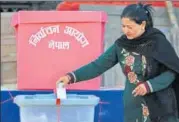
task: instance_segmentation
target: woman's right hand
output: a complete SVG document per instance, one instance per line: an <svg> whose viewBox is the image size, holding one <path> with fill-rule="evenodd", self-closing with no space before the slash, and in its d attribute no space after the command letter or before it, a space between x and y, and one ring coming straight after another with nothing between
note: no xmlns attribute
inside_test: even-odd
<svg viewBox="0 0 179 122"><path fill-rule="evenodd" d="M61 77L60 77L58 81L57 79L56 86L57 88L58 86L59 83L64 83L64 86L67 86L69 83L71 79L70 76L66 75Z"/></svg>

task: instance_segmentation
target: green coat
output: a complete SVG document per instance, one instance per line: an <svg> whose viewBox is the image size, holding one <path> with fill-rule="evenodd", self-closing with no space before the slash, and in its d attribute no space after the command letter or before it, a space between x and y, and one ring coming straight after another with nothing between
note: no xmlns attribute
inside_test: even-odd
<svg viewBox="0 0 179 122"><path fill-rule="evenodd" d="M118 46L114 43L109 49L95 60L92 62L70 73L73 75L75 81L73 82L77 82L91 79L96 77L100 75L118 63L121 65L123 73L124 73L126 77L125 88L123 97L124 111L124 122L150 122L150 119L148 115L150 114L146 105L145 102L141 96L134 97L132 93L132 92L138 84L143 83L144 83L148 91L148 93L158 91L167 87L174 81L175 77L175 76L172 72L168 71L165 72L154 78L147 81L142 81L143 78L145 73L146 64L146 60L145 56L138 54L134 52L129 52L123 48Z"/></svg>

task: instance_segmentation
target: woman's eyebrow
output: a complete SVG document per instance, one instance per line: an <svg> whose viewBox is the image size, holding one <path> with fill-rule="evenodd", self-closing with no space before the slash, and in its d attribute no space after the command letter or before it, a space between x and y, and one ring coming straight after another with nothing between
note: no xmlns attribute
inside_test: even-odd
<svg viewBox="0 0 179 122"><path fill-rule="evenodd" d="M132 24L121 24L124 26L135 26Z"/></svg>

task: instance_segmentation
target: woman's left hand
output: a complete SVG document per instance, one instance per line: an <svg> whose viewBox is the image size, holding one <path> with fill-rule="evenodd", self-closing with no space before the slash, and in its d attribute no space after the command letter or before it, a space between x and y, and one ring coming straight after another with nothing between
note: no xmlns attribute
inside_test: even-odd
<svg viewBox="0 0 179 122"><path fill-rule="evenodd" d="M133 90L132 94L136 97L137 96L143 96L147 94L147 90L144 84L140 84Z"/></svg>

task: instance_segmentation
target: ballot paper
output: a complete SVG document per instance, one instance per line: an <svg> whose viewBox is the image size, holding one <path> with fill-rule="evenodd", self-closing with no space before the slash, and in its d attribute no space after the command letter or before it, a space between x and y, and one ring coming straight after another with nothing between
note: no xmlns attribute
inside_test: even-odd
<svg viewBox="0 0 179 122"><path fill-rule="evenodd" d="M57 91L56 89L57 93L57 99L67 99L66 90L66 88L65 88L63 83L59 83L57 87Z"/></svg>

